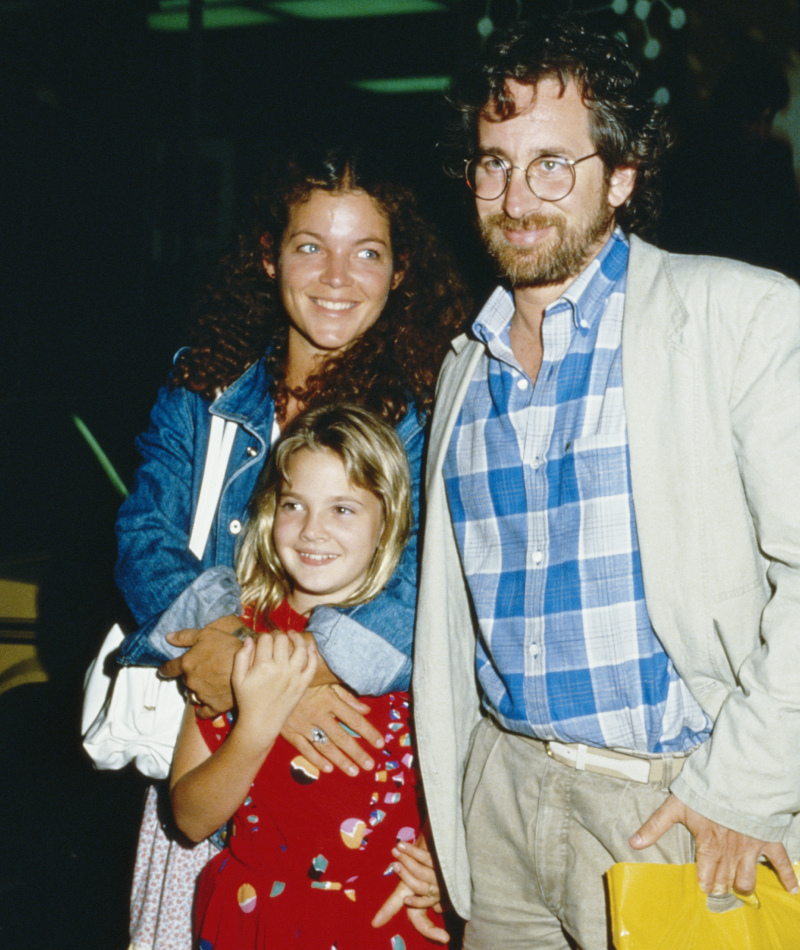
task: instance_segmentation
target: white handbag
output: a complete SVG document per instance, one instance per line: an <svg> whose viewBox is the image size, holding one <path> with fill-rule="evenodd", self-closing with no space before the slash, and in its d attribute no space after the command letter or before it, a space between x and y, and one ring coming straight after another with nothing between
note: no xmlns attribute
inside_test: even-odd
<svg viewBox="0 0 800 950"><path fill-rule="evenodd" d="M81 726L84 747L98 769L120 769L132 761L140 772L153 779L165 779L168 775L185 705L179 681L160 679L155 668L147 667L116 666L110 656L122 643L124 635L118 624L107 635L98 655L88 669L84 683L84 697ZM109 662L113 664L110 676L105 667Z"/></svg>
<svg viewBox="0 0 800 950"><path fill-rule="evenodd" d="M153 667L116 666L110 656L123 643L124 635L118 624L108 632L98 655L87 670L84 682L84 698L81 726L84 747L98 769L120 769L132 761L140 772L153 779L163 779L168 776L185 706L179 679L162 680ZM218 504L238 424L212 414L207 452L197 507L188 547L198 560L202 559ZM111 676L106 668L111 665Z"/></svg>

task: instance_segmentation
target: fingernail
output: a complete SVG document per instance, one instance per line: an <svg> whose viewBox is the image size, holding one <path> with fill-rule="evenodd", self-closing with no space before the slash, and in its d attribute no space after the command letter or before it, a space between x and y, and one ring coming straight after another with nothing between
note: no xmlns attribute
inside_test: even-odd
<svg viewBox="0 0 800 950"><path fill-rule="evenodd" d="M350 766L347 771L348 771L348 774L352 776L356 776L359 772L358 768L354 766Z"/></svg>
<svg viewBox="0 0 800 950"><path fill-rule="evenodd" d="M406 851L406 846L403 842L399 842L396 846L397 850L404 852Z"/></svg>
<svg viewBox="0 0 800 950"><path fill-rule="evenodd" d="M367 759L364 764L365 771L366 770L373 770L375 766L375 762L371 759Z"/></svg>
<svg viewBox="0 0 800 950"><path fill-rule="evenodd" d="M638 832L633 835L630 841L631 845L634 847L640 846L642 843L642 837Z"/></svg>

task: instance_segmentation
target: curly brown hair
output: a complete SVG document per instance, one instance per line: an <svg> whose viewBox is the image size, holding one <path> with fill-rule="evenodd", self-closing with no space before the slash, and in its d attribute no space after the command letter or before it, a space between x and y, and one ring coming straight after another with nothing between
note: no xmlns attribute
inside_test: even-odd
<svg viewBox="0 0 800 950"><path fill-rule="evenodd" d="M464 174L464 159L472 157L476 150L478 116L492 103L492 118L499 122L514 116L514 99L507 94L507 79L534 86L543 78L556 77L563 85L574 80L590 113L591 131L596 148L609 173L619 166L636 167L636 183L630 198L616 211L616 221L625 231L645 234L652 231L660 209L659 175L665 154L673 141L661 108L649 98L627 47L616 38L593 32L568 17L559 16L516 25L490 38L477 60L466 68L450 89L448 100L458 111L457 126L453 126L445 170L457 178Z"/></svg>
<svg viewBox="0 0 800 950"><path fill-rule="evenodd" d="M469 313L468 295L447 252L430 226L421 219L414 194L407 188L387 181L376 159L363 150L336 147L288 159L277 174L269 177L255 197L252 224L238 236L238 250L224 258L196 305L190 347L181 353L173 371L173 382L211 400L263 356L280 418L285 412L288 393L285 382L289 319L282 305L277 281L266 274L265 259L274 263L292 206L319 190L333 193L366 192L388 220L393 258L404 275L375 324L342 351L330 355L301 391L291 391L304 408L322 402L346 401L364 406L395 425L405 416L411 402L421 414L431 408L437 372L450 340L462 329Z"/></svg>

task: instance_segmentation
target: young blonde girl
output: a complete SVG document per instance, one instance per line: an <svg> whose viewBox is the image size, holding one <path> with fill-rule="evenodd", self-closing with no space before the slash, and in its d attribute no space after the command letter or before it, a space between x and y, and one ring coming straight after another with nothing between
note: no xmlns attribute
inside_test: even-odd
<svg viewBox="0 0 800 950"><path fill-rule="evenodd" d="M321 603L352 607L374 598L392 575L411 527L409 474L403 446L393 429L368 412L353 406L326 406L303 413L284 431L254 494L237 566L246 618L259 637L246 639L235 660L232 681L237 710L212 721L198 719L188 706L175 754L170 784L175 821L186 836L198 842L232 818L226 848L205 868L198 885L194 927L201 950L260 950L295 947L310 950L385 948L389 950L429 946L420 930L441 941L447 934L418 910L398 914L378 930L371 921L397 885L394 868L409 882L408 874L392 858L411 848L421 829L406 692L371 698L370 722L384 733L383 763L354 777L320 771L279 736L280 729L313 677L317 659L312 637L302 634L308 614Z"/></svg>

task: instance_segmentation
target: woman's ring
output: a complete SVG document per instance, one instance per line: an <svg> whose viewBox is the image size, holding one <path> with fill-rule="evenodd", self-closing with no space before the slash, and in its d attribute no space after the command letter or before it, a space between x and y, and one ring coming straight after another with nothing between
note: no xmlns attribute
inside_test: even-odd
<svg viewBox="0 0 800 950"><path fill-rule="evenodd" d="M202 705L201 701L199 697L195 691L190 690L188 695L191 703L196 706Z"/></svg>
<svg viewBox="0 0 800 950"><path fill-rule="evenodd" d="M433 898L437 896L439 890L435 886L431 884L428 891L428 897Z"/></svg>
<svg viewBox="0 0 800 950"><path fill-rule="evenodd" d="M324 744L328 742L328 736L323 730L315 726L311 728L311 741L320 744Z"/></svg>

